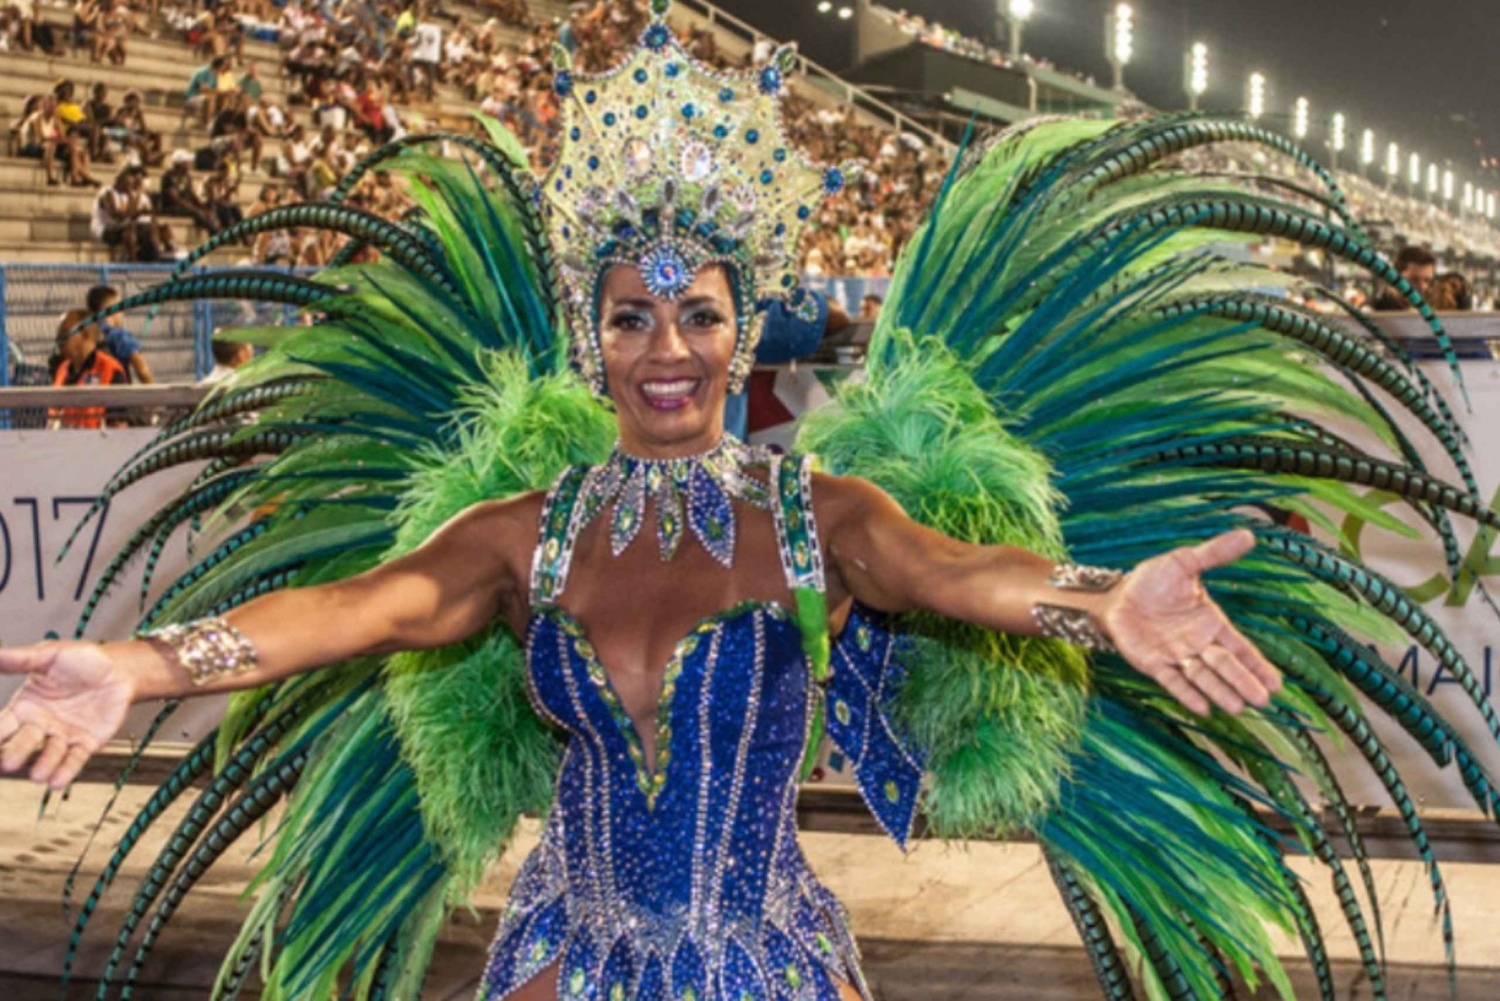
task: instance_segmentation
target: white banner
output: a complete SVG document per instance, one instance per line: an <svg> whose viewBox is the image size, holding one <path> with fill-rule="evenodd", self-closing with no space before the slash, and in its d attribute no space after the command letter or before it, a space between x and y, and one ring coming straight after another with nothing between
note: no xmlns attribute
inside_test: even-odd
<svg viewBox="0 0 1500 1001"><path fill-rule="evenodd" d="M63 543L111 473L155 433L147 429L126 430L0 432L0 645L22 644L53 636L69 636L96 580L131 532L186 485L199 467L185 467L141 482L117 497L97 520L82 531L66 557L58 562ZM1473 669L1485 691L1490 693L1500 618L1475 592L1472 580L1455 583L1448 578L1437 539L1406 506L1393 502L1388 509L1405 523L1421 526L1422 541L1412 542L1367 525L1358 536L1359 553L1376 569L1422 596L1423 603ZM1414 642L1383 652L1457 727L1492 774L1500 775L1500 749L1455 679ZM1463 365L1474 411L1459 417L1477 441L1469 456L1481 488L1493 491L1500 482L1500 365L1473 362ZM1376 712L1376 729L1421 806L1469 808L1472 803L1454 769L1439 771L1415 742ZM126 636L139 620L142 558L138 556L100 607L87 636L102 639ZM774 391L791 414L827 399L827 385L812 366L779 374ZM1386 797L1351 746L1332 754L1352 801L1384 806ZM176 714L165 738L177 740L195 739L217 720L224 698L194 699ZM1500 574L1500 558L1491 556L1493 534L1476 534L1471 523L1453 518L1469 565L1487 575ZM185 527L174 535L157 570L151 601L188 563L190 534ZM1400 421L1427 458L1432 473L1457 483L1456 473L1415 420ZM1425 366L1453 402L1459 400L1441 363ZM143 705L132 716L128 734L137 736L157 707ZM8 699L18 681L0 677L0 702ZM776 440L787 428L772 426L757 436Z"/></svg>
<svg viewBox="0 0 1500 1001"><path fill-rule="evenodd" d="M133 532L189 483L202 465L196 463L152 476L120 493L79 534L64 558L58 559L66 541L113 472L157 433L157 429L0 431L0 645L21 645L49 638L72 638L80 615L102 573ZM130 635L143 613L139 594L145 553L137 555L99 606L85 634L92 639L115 639ZM160 739L195 740L218 721L226 696L195 699L178 709ZM149 599L153 601L188 564L189 531L184 526L173 535L156 570ZM138 706L131 714L123 735L137 737L155 714L160 704ZM21 679L0 675L0 705L8 700Z"/></svg>

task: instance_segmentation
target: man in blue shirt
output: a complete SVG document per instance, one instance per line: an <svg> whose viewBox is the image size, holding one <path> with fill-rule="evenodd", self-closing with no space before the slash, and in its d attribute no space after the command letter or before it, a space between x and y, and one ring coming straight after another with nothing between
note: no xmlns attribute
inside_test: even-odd
<svg viewBox="0 0 1500 1001"><path fill-rule="evenodd" d="M100 326L102 335L99 347L118 361L126 371L132 382L146 384L155 383L154 376L134 334L125 328L102 322ZM91 316L117 303L122 297L117 289L108 285L96 285L89 290L86 299L86 307Z"/></svg>
<svg viewBox="0 0 1500 1001"><path fill-rule="evenodd" d="M841 307L820 293L809 290L807 294L817 306L816 315L809 321L797 316L794 309L775 299L770 300L765 310L762 334L755 353L755 362L759 365L783 364L806 357L816 351L825 335L840 329L849 323L849 317ZM748 413L747 392L728 395L725 408L725 430L743 441L748 433Z"/></svg>

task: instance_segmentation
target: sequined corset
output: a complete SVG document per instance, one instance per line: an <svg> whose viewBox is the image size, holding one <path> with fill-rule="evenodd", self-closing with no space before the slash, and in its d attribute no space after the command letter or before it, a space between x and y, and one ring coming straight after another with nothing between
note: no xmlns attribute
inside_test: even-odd
<svg viewBox="0 0 1500 1001"><path fill-rule="evenodd" d="M541 601L527 631L528 676L534 709L567 735L564 762L540 842L517 875L479 990L482 1001L502 998L556 962L558 998L758 1001L839 998L836 980L846 981L868 999L842 906L813 876L796 841L795 808L800 763L820 691L811 678L799 628L785 608L772 602L746 603L705 619L678 642L667 665L655 726L655 761L646 761L641 741L581 625L554 603ZM776 521L784 550L790 547L783 512ZM850 723L849 708L840 701L839 723ZM900 793L914 801L915 784Z"/></svg>

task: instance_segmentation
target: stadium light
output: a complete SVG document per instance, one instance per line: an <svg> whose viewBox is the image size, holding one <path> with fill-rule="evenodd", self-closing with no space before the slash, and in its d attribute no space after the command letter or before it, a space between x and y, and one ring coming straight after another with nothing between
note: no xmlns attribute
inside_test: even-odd
<svg viewBox="0 0 1500 1001"><path fill-rule="evenodd" d="M1013 58L1020 56L1022 44L1022 31L1025 22L1031 18L1035 11L1035 6L1033 0L1009 0L1008 7L1008 23L1010 47L1010 53Z"/></svg>
<svg viewBox="0 0 1500 1001"><path fill-rule="evenodd" d="M1373 130L1367 128L1362 132L1360 148L1360 161L1362 166L1366 171L1375 159L1375 142Z"/></svg>
<svg viewBox="0 0 1500 1001"><path fill-rule="evenodd" d="M1306 97L1299 97L1295 103L1294 116L1294 136L1299 139L1304 139L1308 136L1310 113L1310 103Z"/></svg>
<svg viewBox="0 0 1500 1001"><path fill-rule="evenodd" d="M833 5L831 0L822 0L817 5L818 12L822 14L828 14L832 9Z"/></svg>
<svg viewBox="0 0 1500 1001"><path fill-rule="evenodd" d="M1430 163L1427 170L1427 191L1429 195L1436 195L1439 190L1439 173L1437 165Z"/></svg>
<svg viewBox="0 0 1500 1001"><path fill-rule="evenodd" d="M1123 76L1124 67L1130 63L1133 57L1133 27L1134 11L1129 3L1118 3L1106 17L1106 56L1114 71L1114 86L1118 91L1124 88Z"/></svg>
<svg viewBox="0 0 1500 1001"><path fill-rule="evenodd" d="M1463 188L1463 206L1465 210L1472 210L1474 207L1474 190L1472 182L1465 181Z"/></svg>
<svg viewBox="0 0 1500 1001"><path fill-rule="evenodd" d="M1399 174L1400 168L1400 162L1399 147L1397 143L1393 142L1388 142L1387 153L1384 170L1385 174L1392 180Z"/></svg>
<svg viewBox="0 0 1500 1001"><path fill-rule="evenodd" d="M1332 149L1336 152L1342 152L1346 145L1346 117L1341 113L1335 113L1332 118L1330 142Z"/></svg>
<svg viewBox="0 0 1500 1001"><path fill-rule="evenodd" d="M1188 95L1190 110L1196 111L1201 97L1208 87L1208 47L1200 42L1192 45L1185 58L1184 75L1185 89Z"/></svg>
<svg viewBox="0 0 1500 1001"><path fill-rule="evenodd" d="M1409 154L1409 173L1408 178L1410 186L1414 191L1421 183L1422 176L1421 171L1421 160L1420 155L1414 151Z"/></svg>
<svg viewBox="0 0 1500 1001"><path fill-rule="evenodd" d="M1487 195L1487 215L1490 220L1495 220L1497 216L1497 196L1496 192L1492 191Z"/></svg>
<svg viewBox="0 0 1500 1001"><path fill-rule="evenodd" d="M1445 203L1453 201L1454 192L1454 175L1451 169L1447 169L1443 171L1442 186L1443 199Z"/></svg>
<svg viewBox="0 0 1500 1001"><path fill-rule="evenodd" d="M854 12L852 8L847 6L843 6L838 9L837 15L839 19L846 20L852 17Z"/></svg>
<svg viewBox="0 0 1500 1001"><path fill-rule="evenodd" d="M1249 116L1252 120L1261 118L1265 112L1266 78L1262 73L1256 72L1251 74L1248 80L1246 105Z"/></svg>

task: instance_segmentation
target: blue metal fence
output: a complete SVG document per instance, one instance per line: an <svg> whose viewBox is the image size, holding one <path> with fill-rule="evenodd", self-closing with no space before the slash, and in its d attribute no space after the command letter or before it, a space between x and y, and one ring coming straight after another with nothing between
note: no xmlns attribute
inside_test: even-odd
<svg viewBox="0 0 1500 1001"><path fill-rule="evenodd" d="M127 297L166 280L174 266L170 264L0 264L0 386L50 384L50 361L63 315L69 310L84 308L87 293L93 285L110 285ZM212 332L220 327L290 321L292 310L279 304L200 301L164 304L147 326L147 310L136 310L112 320L137 336L158 382L192 381L207 374L213 364L211 348Z"/></svg>

